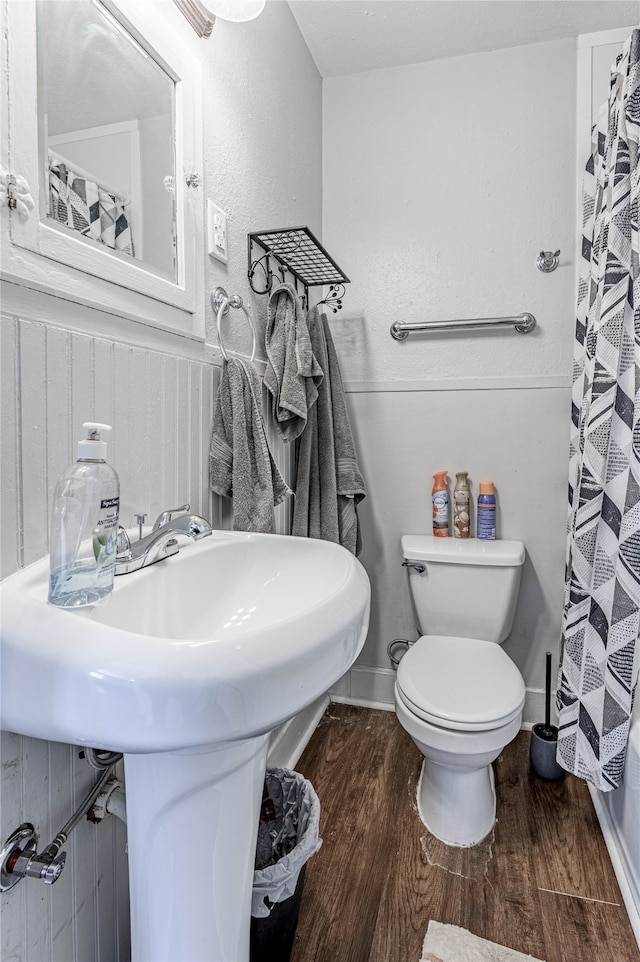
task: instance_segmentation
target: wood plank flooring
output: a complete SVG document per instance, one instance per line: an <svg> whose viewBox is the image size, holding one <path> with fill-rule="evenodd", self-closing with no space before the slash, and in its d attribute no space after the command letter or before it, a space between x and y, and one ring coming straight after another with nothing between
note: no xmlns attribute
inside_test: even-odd
<svg viewBox="0 0 640 962"><path fill-rule="evenodd" d="M529 773L529 733L522 732L494 764L498 802L498 819L492 836L471 850L446 847L427 832L417 813L415 798L422 757L392 713L331 704L295 769L311 780L320 798L322 849L308 862L301 912L291 962L419 962L429 919L462 926L475 934L549 962L640 962L640 956L585 783L569 775L559 783L546 783Z"/></svg>

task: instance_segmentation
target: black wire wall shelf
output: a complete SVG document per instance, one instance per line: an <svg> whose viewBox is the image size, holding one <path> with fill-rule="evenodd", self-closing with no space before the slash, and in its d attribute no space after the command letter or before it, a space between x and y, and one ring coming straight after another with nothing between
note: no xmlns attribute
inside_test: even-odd
<svg viewBox="0 0 640 962"><path fill-rule="evenodd" d="M299 284L304 288L303 303L309 308L309 288L316 286L329 286L327 297L317 305L324 304L335 313L342 308L342 298L345 292L345 284L350 283L349 279L307 227L292 227L248 233L248 277L251 288L256 294L267 294L272 290L274 279L274 268L271 261L285 283L287 272L293 279L293 285L299 294ZM254 259L254 245L264 252Z"/></svg>

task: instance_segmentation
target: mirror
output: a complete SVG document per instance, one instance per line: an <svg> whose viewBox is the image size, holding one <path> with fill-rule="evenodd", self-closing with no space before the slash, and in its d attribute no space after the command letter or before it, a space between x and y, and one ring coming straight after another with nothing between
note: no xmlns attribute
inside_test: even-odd
<svg viewBox="0 0 640 962"><path fill-rule="evenodd" d="M100 0L75 0L63 3L37 0L38 139L39 143L40 217L47 225L97 247L124 261L136 260L147 270L174 283L178 280L176 192L176 82L169 72L148 53Z"/></svg>
<svg viewBox="0 0 640 962"><path fill-rule="evenodd" d="M13 0L0 4L0 16L8 43L8 137L0 138L0 164L25 180L36 207L27 217L11 213L2 219L3 254L0 270L3 279L150 327L167 330L201 341L205 335L204 265L204 205L200 174L203 162L202 127L202 69L196 46L177 6L168 0Z"/></svg>

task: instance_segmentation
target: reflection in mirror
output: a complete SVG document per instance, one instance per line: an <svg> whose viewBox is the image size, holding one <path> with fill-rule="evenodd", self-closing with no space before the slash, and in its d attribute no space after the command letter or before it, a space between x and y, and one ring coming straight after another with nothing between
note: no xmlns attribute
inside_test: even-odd
<svg viewBox="0 0 640 962"><path fill-rule="evenodd" d="M39 216L58 229L78 232L86 243L108 248L117 258L134 258L151 271L174 282L177 278L175 180L175 81L125 29L99 0L37 0L38 71L38 115L41 163L41 194L48 207Z"/></svg>

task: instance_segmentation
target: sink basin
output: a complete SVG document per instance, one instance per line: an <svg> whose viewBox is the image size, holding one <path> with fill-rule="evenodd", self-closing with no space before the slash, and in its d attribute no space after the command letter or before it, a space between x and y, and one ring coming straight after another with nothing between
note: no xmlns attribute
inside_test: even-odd
<svg viewBox="0 0 640 962"><path fill-rule="evenodd" d="M181 549L178 555L117 579L113 593L94 607L70 610L47 605L48 558L7 578L0 587L2 680L0 721L3 729L39 738L124 752L125 761L134 961L241 962L248 957L248 927L254 848L269 732L313 702L349 668L362 648L368 624L370 589L364 569L346 549L322 540L218 531ZM184 844L186 831L210 852L203 859ZM167 865L173 878L186 879L179 896L166 879Z"/></svg>
<svg viewBox="0 0 640 962"><path fill-rule="evenodd" d="M348 552L328 542L266 535L221 534L188 544L177 555L140 571L116 578L114 593L97 606L70 610L47 605L48 562L43 559L2 583L2 681L1 722L4 729L45 739L135 753L177 750L246 737L270 731L320 696L350 665L363 643L369 586L364 571Z"/></svg>

